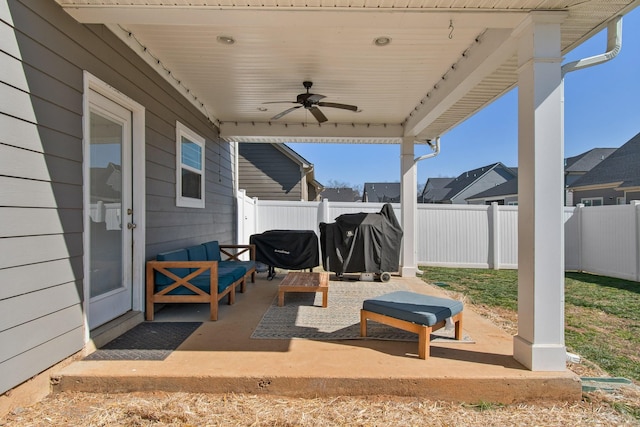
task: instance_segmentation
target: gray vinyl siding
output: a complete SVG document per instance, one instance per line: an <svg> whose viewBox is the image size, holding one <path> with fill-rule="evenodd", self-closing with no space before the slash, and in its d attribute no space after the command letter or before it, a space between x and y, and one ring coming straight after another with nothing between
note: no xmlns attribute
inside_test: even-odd
<svg viewBox="0 0 640 427"><path fill-rule="evenodd" d="M508 174L500 168L494 168L461 192L452 199L452 203L457 204L455 203L463 204L467 203L465 199L472 196L494 187L505 182L513 176Z"/></svg>
<svg viewBox="0 0 640 427"><path fill-rule="evenodd" d="M82 156L83 69L88 71L145 107L146 195L146 259L160 251L213 239L232 243L235 235L235 206L233 190L233 146L219 139L217 131L203 115L105 27L97 25L79 25L53 1L0 0L0 393L10 389L82 349L84 344L83 281L83 187ZM207 139L205 153L206 205L204 209L178 208L175 202L175 131L176 119Z"/></svg>
<svg viewBox="0 0 640 427"><path fill-rule="evenodd" d="M269 143L239 143L239 159L238 163L239 173L239 188L246 190L247 197L255 197L264 200L292 200L297 201L302 200L302 178L301 166Z"/></svg>
<svg viewBox="0 0 640 427"><path fill-rule="evenodd" d="M637 191L633 192L626 192L626 202L627 204L634 200L639 201L640 201L640 191Z"/></svg>
<svg viewBox="0 0 640 427"><path fill-rule="evenodd" d="M601 189L581 191L574 191L573 196L573 200L574 204L582 203L581 199L588 198L602 198L603 205L613 205L617 204L617 197L624 197L624 192L620 191L616 191L612 188L604 188L606 189Z"/></svg>

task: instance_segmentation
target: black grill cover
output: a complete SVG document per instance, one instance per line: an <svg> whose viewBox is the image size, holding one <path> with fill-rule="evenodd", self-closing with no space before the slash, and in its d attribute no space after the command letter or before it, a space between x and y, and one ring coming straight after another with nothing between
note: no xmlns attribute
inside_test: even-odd
<svg viewBox="0 0 640 427"><path fill-rule="evenodd" d="M250 243L256 245L256 261L260 262L269 266L293 270L302 270L308 268L313 268L319 265L318 239L315 231L297 230L272 230L250 236Z"/></svg>
<svg viewBox="0 0 640 427"><path fill-rule="evenodd" d="M385 204L379 213L366 213L344 214L338 217L334 223L329 224L325 223L320 223L320 243L323 256L322 261L324 270L340 274L345 273L370 273L393 272L398 271L399 267L400 249L403 232L390 204Z"/></svg>

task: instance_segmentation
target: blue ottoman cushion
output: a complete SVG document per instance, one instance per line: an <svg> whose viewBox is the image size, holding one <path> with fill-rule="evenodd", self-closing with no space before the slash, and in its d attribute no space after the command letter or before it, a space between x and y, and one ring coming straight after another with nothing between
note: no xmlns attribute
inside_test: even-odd
<svg viewBox="0 0 640 427"><path fill-rule="evenodd" d="M363 301L363 309L368 311L411 322L422 325L432 326L442 321L459 313L463 310L463 303L459 301L444 298L440 298L406 291L397 291Z"/></svg>

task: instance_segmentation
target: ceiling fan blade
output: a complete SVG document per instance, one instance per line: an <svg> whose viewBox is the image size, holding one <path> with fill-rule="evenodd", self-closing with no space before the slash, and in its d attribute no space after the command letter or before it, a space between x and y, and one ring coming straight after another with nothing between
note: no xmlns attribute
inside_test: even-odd
<svg viewBox="0 0 640 427"><path fill-rule="evenodd" d="M327 121L328 120L326 116L317 108L315 107L310 107L309 110L319 123L322 123Z"/></svg>
<svg viewBox="0 0 640 427"><path fill-rule="evenodd" d="M312 94L306 99L310 102L315 103L321 100L322 99L326 98L326 96L317 94Z"/></svg>
<svg viewBox="0 0 640 427"><path fill-rule="evenodd" d="M287 103L292 103L294 104L298 102L292 101L272 101L270 102L264 102L261 104L270 104Z"/></svg>
<svg viewBox="0 0 640 427"><path fill-rule="evenodd" d="M271 120L276 120L293 111L303 106L299 105L298 106L292 107L282 112L271 118Z"/></svg>
<svg viewBox="0 0 640 427"><path fill-rule="evenodd" d="M344 104L328 102L318 102L318 106L328 107L335 108L343 109L353 111L357 111L358 107L356 106Z"/></svg>

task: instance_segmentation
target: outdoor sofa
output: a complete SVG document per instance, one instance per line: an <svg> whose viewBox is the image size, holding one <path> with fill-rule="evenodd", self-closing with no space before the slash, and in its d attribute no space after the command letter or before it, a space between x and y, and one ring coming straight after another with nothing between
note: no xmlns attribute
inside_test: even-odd
<svg viewBox="0 0 640 427"><path fill-rule="evenodd" d="M218 314L218 303L223 297L228 295L228 303L233 305L237 286L244 293L246 286L246 279L250 276L252 282L255 282L256 265L255 260L255 245L221 245L216 241L210 241L202 244L158 254L155 260L146 262L146 320L154 320L154 303L210 303L210 320L217 320ZM241 260L239 256L249 253L250 260Z"/></svg>

